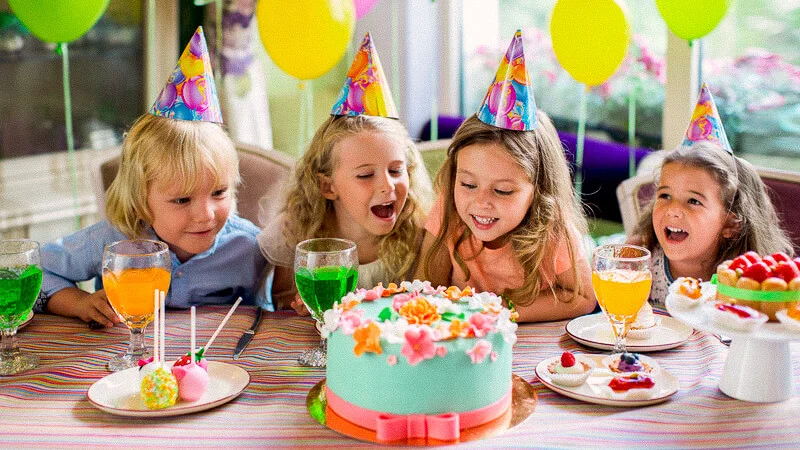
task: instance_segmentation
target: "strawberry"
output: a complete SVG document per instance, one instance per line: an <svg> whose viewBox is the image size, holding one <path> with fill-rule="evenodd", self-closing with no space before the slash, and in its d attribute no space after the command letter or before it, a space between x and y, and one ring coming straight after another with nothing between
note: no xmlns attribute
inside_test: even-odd
<svg viewBox="0 0 800 450"><path fill-rule="evenodd" d="M795 257L793 260L794 264L795 263L799 269L800 267L800 257Z"/></svg>
<svg viewBox="0 0 800 450"><path fill-rule="evenodd" d="M735 270L740 268L742 269L746 268L753 264L745 255L740 255L735 258L730 265L728 269Z"/></svg>
<svg viewBox="0 0 800 450"><path fill-rule="evenodd" d="M752 263L756 263L762 259L760 255L757 252L753 251L747 251L743 256L747 259Z"/></svg>
<svg viewBox="0 0 800 450"><path fill-rule="evenodd" d="M760 261L755 263L750 266L743 269L742 276L758 281L760 283L770 276L771 270L769 266L764 261Z"/></svg>
<svg viewBox="0 0 800 450"><path fill-rule="evenodd" d="M777 252L770 255L773 259L779 263L782 261L791 261L791 259L786 253L782 252Z"/></svg>
<svg viewBox="0 0 800 450"><path fill-rule="evenodd" d="M777 261L770 255L766 256L762 259L762 262L766 263L770 268L770 269L774 269L777 265Z"/></svg>
<svg viewBox="0 0 800 450"><path fill-rule="evenodd" d="M793 279L800 276L800 271L793 261L789 260L790 261L782 261L778 262L777 266L773 270L773 275L781 278L788 283Z"/></svg>
<svg viewBox="0 0 800 450"><path fill-rule="evenodd" d="M574 355L570 352L567 351L562 353L561 358L561 365L564 367L571 367L575 365L576 361Z"/></svg>

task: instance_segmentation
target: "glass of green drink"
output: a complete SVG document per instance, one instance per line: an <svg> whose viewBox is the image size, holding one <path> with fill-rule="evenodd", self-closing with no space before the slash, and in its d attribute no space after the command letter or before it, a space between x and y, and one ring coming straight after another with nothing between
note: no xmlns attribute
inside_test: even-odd
<svg viewBox="0 0 800 450"><path fill-rule="evenodd" d="M346 294L355 290L358 277L358 259L356 245L350 240L331 238L316 238L300 242L296 247L294 267L297 289L304 303L312 315L320 324L324 323L323 314L328 310ZM298 361L302 366L317 367L326 367L326 341L323 337L318 347L309 348L299 356Z"/></svg>
<svg viewBox="0 0 800 450"><path fill-rule="evenodd" d="M20 351L17 345L16 335L18 327L30 313L39 293L42 281L42 275L39 246L38 242L22 239L13 239L9 240L0 240L0 332L2 332L2 342L0 346L0 375L12 375L37 367L39 360L38 356Z"/></svg>

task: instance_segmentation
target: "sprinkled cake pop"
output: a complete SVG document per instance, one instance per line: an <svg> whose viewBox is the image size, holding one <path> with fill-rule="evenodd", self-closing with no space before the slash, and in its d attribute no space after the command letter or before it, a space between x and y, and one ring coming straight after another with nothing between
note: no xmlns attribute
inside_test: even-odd
<svg viewBox="0 0 800 450"><path fill-rule="evenodd" d="M165 295L163 291L156 290L154 297L154 359L155 369L142 378L140 392L141 398L148 409L163 409L174 405L178 397L178 384L174 375L163 366L163 357L165 341Z"/></svg>

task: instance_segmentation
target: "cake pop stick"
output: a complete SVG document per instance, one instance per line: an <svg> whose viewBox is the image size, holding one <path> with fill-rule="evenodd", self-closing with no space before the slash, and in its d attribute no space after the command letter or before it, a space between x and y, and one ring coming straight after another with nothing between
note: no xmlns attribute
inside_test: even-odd
<svg viewBox="0 0 800 450"><path fill-rule="evenodd" d="M165 337L165 291L160 291L160 358L161 358L159 362L162 363L166 360Z"/></svg>
<svg viewBox="0 0 800 450"><path fill-rule="evenodd" d="M190 332L190 363L195 364L196 339L196 307L192 305L191 309Z"/></svg>
<svg viewBox="0 0 800 450"><path fill-rule="evenodd" d="M159 341L160 337L159 326L159 314L160 310L159 299L159 290L155 288L154 293L154 308L153 331L153 362L158 362L159 358Z"/></svg>
<svg viewBox="0 0 800 450"><path fill-rule="evenodd" d="M242 301L242 297L239 297L228 312L205 346L200 350L202 351L201 358L205 353L212 344L235 310Z"/></svg>

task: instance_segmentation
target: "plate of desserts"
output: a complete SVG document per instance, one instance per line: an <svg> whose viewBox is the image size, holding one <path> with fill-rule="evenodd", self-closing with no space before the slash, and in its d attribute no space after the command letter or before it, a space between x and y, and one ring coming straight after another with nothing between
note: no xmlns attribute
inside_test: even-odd
<svg viewBox="0 0 800 450"><path fill-rule="evenodd" d="M609 355L574 354L570 352L565 352L560 355L545 359L537 365L535 372L539 380L547 387L556 392L571 398L591 403L612 406L633 407L651 405L665 401L679 390L679 380L660 366L656 360L636 353Z"/></svg>
<svg viewBox="0 0 800 450"><path fill-rule="evenodd" d="M146 405L142 390L143 373L146 369L136 367L113 373L95 382L89 389L87 395L90 402L99 409L115 415L135 417L165 417L193 413L213 408L233 400L246 388L250 381L249 373L241 367L222 362L210 361L207 365L208 381L205 390L196 400L188 401L181 397L171 406L161 409L151 409ZM169 363L163 366L170 370L173 364Z"/></svg>
<svg viewBox="0 0 800 450"><path fill-rule="evenodd" d="M632 325L627 336L627 348L633 352L651 352L675 348L686 342L693 332L693 328L670 316L658 314L654 314L649 304L645 303L637 316L637 320ZM603 313L577 317L566 324L565 329L568 335L574 340L586 346L603 350L612 350L614 342L613 330L608 320Z"/></svg>
<svg viewBox="0 0 800 450"><path fill-rule="evenodd" d="M34 316L34 315L33 311L30 311L23 321L22 321L18 327L18 330L21 329L29 324L32 320Z"/></svg>

